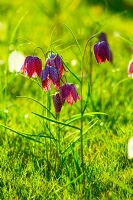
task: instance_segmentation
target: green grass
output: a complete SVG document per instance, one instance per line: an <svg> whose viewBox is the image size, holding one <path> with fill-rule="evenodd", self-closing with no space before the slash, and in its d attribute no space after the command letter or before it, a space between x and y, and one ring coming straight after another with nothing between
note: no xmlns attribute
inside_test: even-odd
<svg viewBox="0 0 133 200"><path fill-rule="evenodd" d="M76 0L63 2L54 0L48 1L39 0L31 1L15 0L12 2L8 0L2 0L0 3L0 47L1 51L0 56L0 124L14 130L15 132L0 126L0 199L5 200L20 200L61 199L65 200L92 199L118 199L129 200L133 198L133 160L129 160L127 154L127 149L128 141L133 135L133 103L132 99L133 91L133 80L127 78L127 67L132 55L131 49L133 41L132 16L128 14L127 6L122 12L112 12L106 4L106 6L89 4L85 1ZM14 50L18 50L27 55L33 54L34 48L40 46L45 52L50 49L62 55L64 62L77 77L81 79L81 53L83 53L87 39L99 31L103 31L107 33L108 40L113 53L113 64L107 63L97 65L93 54L93 89L91 93L85 113L97 112L92 115L88 115L83 118L83 139L85 170L85 188L82 182L83 176L81 167L80 152L80 131L74 127L80 127L80 100L71 107L65 103L62 109L59 120L62 124L57 124L55 119L47 113L46 109L41 106L38 102L47 106L47 93L42 94L41 88L33 81L18 74L9 72L8 67L8 55ZM88 46L85 57L83 84L83 105L87 98L87 87L89 76L89 61L90 59ZM80 86L78 80L70 72L66 72L67 81L76 84L79 95L80 93ZM58 133L60 127L60 158L58 155L59 147L57 143ZM38 49L36 54L45 62L42 52ZM75 120L68 124L73 127L64 126L71 121L75 115ZM71 60L76 60L76 65L71 65ZM51 112L55 115L53 105L51 104ZM92 46L97 40L95 37L91 42ZM45 115L45 119L34 114ZM49 123L46 117L51 118L53 121ZM30 98L20 98L17 96L25 96ZM51 96L56 91L51 89ZM17 134L25 134L26 138ZM50 141L50 137L52 132L53 137ZM106 113L107 115L99 114ZM48 128L50 125L50 132Z"/></svg>

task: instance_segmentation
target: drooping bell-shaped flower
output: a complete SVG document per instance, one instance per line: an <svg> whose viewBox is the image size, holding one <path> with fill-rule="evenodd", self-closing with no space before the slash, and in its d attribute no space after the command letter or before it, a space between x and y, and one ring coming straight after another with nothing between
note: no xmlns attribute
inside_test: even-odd
<svg viewBox="0 0 133 200"><path fill-rule="evenodd" d="M112 58L108 43L104 41L101 41L97 43L94 45L94 51L95 57L97 61L99 64L106 61L107 59L110 63L112 60Z"/></svg>
<svg viewBox="0 0 133 200"><path fill-rule="evenodd" d="M65 101L70 105L71 105L79 99L80 99L80 98L78 94L74 85L75 84L69 84L68 83L64 84L64 85L60 87L59 92L62 102L63 104Z"/></svg>
<svg viewBox="0 0 133 200"><path fill-rule="evenodd" d="M61 110L63 104L60 96L59 93L55 93L57 94L53 95L53 101L56 114L57 112L58 114Z"/></svg>
<svg viewBox="0 0 133 200"><path fill-rule="evenodd" d="M133 78L133 60L131 60L128 65L128 76L132 78Z"/></svg>
<svg viewBox="0 0 133 200"><path fill-rule="evenodd" d="M109 46L106 35L105 33L101 33L99 36L99 42L94 45L94 51L95 57L97 61L99 64L106 61L107 60L112 63L112 53Z"/></svg>
<svg viewBox="0 0 133 200"><path fill-rule="evenodd" d="M41 59L37 58L39 57L31 56L27 56L25 59L24 63L21 69L21 70L24 74L30 76L28 77L33 77L37 75L40 77L42 72L42 63Z"/></svg>
<svg viewBox="0 0 133 200"><path fill-rule="evenodd" d="M59 74L58 69L52 66L47 66L43 69L45 70L42 70L42 76L41 78L42 82L42 86L45 91L49 90L50 88L51 83L53 83L56 89L59 89L60 83L60 78Z"/></svg>
<svg viewBox="0 0 133 200"><path fill-rule="evenodd" d="M51 53L48 58L47 57L46 64L47 66L51 66L57 68L59 72L59 76L61 77L63 73L63 69L64 71L65 69L63 62L61 58L58 54L52 53Z"/></svg>

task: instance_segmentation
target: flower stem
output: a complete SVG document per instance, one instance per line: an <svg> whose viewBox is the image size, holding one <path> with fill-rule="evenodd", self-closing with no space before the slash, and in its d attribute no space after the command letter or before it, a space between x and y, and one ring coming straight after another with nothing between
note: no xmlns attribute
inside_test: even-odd
<svg viewBox="0 0 133 200"><path fill-rule="evenodd" d="M81 144L81 162L82 172L84 175L84 159L83 144L83 72L82 70L81 79L81 93L80 91L81 95L81 119L80 130Z"/></svg>
<svg viewBox="0 0 133 200"><path fill-rule="evenodd" d="M45 157L46 162L45 175L46 177L47 175L47 141L45 137L45 155L46 159ZM43 105L45 101L44 96L44 92L42 89L42 103ZM45 113L46 115L45 111L44 106L42 110L42 113L43 117ZM45 127L44 129L45 125L45 121L43 118L43 128L45 133ZM47 108L47 105L46 106Z"/></svg>
<svg viewBox="0 0 133 200"><path fill-rule="evenodd" d="M80 141L81 155L81 165L83 176L83 187L85 190L85 175L84 171L85 173L84 157L83 139L83 118L85 109L83 107L83 73L84 63L85 55L87 48L87 47L90 42L97 34L92 35L87 41L84 49L84 50L82 58L81 76L80 88L81 88L80 92L81 96L81 103L80 107L81 111L80 132L80 139L81 137ZM92 59L91 46L90 48L90 66L91 64L90 73L90 81L92 81ZM88 88L89 90L89 85ZM88 97L87 100L88 102Z"/></svg>
<svg viewBox="0 0 133 200"><path fill-rule="evenodd" d="M61 156L60 151L61 151L60 144L61 141L60 134L59 124L57 124L56 129L56 137L57 141L56 146L56 174L57 172L57 175L60 170L60 154ZM56 120L59 120L59 114L56 114Z"/></svg>
<svg viewBox="0 0 133 200"><path fill-rule="evenodd" d="M49 114L48 109L50 112L51 109L51 103L50 90L48 90L47 97L47 109L48 107L47 113L47 117L50 118L50 113ZM48 158L48 152L49 148L48 150L48 144L46 144L47 148L46 146L47 160L48 170L49 168L49 158L51 158L51 134L50 137L50 142L49 140L50 144L49 146L50 150L50 154ZM50 129L50 121L48 121L48 125L49 131ZM50 132L51 132L52 131L50 131ZM49 171L50 173L50 170Z"/></svg>
<svg viewBox="0 0 133 200"><path fill-rule="evenodd" d="M89 48L90 60L89 64L90 66L90 87L92 93L93 83L92 79L93 69L93 62L92 57L91 44L91 40L90 42L90 50Z"/></svg>

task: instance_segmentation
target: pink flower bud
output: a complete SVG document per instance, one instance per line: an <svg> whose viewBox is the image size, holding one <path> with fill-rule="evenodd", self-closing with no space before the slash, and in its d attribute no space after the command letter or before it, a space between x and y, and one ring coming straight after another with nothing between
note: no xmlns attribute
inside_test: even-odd
<svg viewBox="0 0 133 200"><path fill-rule="evenodd" d="M58 114L61 110L63 104L62 103L59 93L55 94L53 97L53 101L56 114L57 112Z"/></svg>

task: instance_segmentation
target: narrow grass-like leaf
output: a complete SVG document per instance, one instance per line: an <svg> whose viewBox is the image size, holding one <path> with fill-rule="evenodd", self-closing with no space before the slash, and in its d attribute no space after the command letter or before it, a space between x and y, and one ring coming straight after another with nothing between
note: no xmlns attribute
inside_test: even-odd
<svg viewBox="0 0 133 200"><path fill-rule="evenodd" d="M82 117L78 117L76 118L75 118L67 122L64 122L68 124L69 124L75 121L76 121ZM88 124L92 123L95 119L92 119ZM60 130L64 128L64 127L63 125L60 129Z"/></svg>
<svg viewBox="0 0 133 200"><path fill-rule="evenodd" d="M109 115L107 113L97 112L92 112L88 113L85 113L83 116L83 118L87 117L91 117L95 115ZM70 123L77 120L81 118L81 114L77 114L75 115L74 115L69 119L64 122L66 123Z"/></svg>
<svg viewBox="0 0 133 200"><path fill-rule="evenodd" d="M69 124L75 121L80 119L81 118L81 114L75 114L77 115L73 115L70 119L65 121L65 123ZM98 115L96 114L103 115L108 115L108 114L100 112L91 112L89 113L85 113L83 116L83 118L88 117L92 117L94 115ZM63 129L65 127L63 126L59 129Z"/></svg>
<svg viewBox="0 0 133 200"><path fill-rule="evenodd" d="M74 72L72 72L68 66L63 62L63 63L68 70L80 83L81 85L81 80L76 76Z"/></svg>
<svg viewBox="0 0 133 200"><path fill-rule="evenodd" d="M126 81L129 81L133 79L131 79L128 77L129 78L125 78L121 80L114 86L113 90L117 88L120 84Z"/></svg>
<svg viewBox="0 0 133 200"><path fill-rule="evenodd" d="M55 138L51 137L48 135L43 135L43 132L42 132L38 134L26 134L24 135L33 137L40 138L47 138L57 140Z"/></svg>
<svg viewBox="0 0 133 200"><path fill-rule="evenodd" d="M34 99L31 97L21 96L17 96L17 98L25 98L33 101L37 103L47 110L51 116L55 119L57 118L52 114L54 113L50 112L50 110L40 102L38 100Z"/></svg>
<svg viewBox="0 0 133 200"><path fill-rule="evenodd" d="M55 120L52 119L39 114L33 112L31 112L37 116L52 122L58 124L70 127L76 129L80 130L80 128L75 126L70 125L59 121Z"/></svg>
<svg viewBox="0 0 133 200"><path fill-rule="evenodd" d="M57 140L52 133L48 125L49 124L45 124L45 126L49 132L50 134L51 136L52 134L53 139L56 140Z"/></svg>
<svg viewBox="0 0 133 200"><path fill-rule="evenodd" d="M88 80L88 88L87 97L83 110L83 115L87 107L90 95L90 82Z"/></svg>
<svg viewBox="0 0 133 200"><path fill-rule="evenodd" d="M118 186L124 190L128 191L130 194L133 194L133 189L131 188L130 188L122 182L112 177L109 177L108 180L112 182L114 182L112 183Z"/></svg>
<svg viewBox="0 0 133 200"><path fill-rule="evenodd" d="M87 117L95 115L109 115L107 113L99 112L89 112L91 113L85 113L83 116L83 117ZM75 114L77 115L73 115L73 117L79 117L80 119L81 115L82 114Z"/></svg>
<svg viewBox="0 0 133 200"><path fill-rule="evenodd" d="M28 13L28 11L26 11L24 15L20 18L15 28L14 29L14 30L11 36L10 43L13 43L14 41L15 36L16 38L16 34L21 24L25 17Z"/></svg>
<svg viewBox="0 0 133 200"><path fill-rule="evenodd" d="M72 145L73 145L79 141L81 137L80 136L73 141L75 142L70 143L62 153L63 155L71 146ZM90 130L98 121L97 119L87 130L83 132L83 136L85 136L87 134L88 130Z"/></svg>
<svg viewBox="0 0 133 200"><path fill-rule="evenodd" d="M82 52L78 41L72 30L65 24L63 24L70 32L72 35L76 43L80 53L82 56Z"/></svg>
<svg viewBox="0 0 133 200"><path fill-rule="evenodd" d="M77 172L78 176L81 174L80 163L79 159L78 158L77 152L74 152L74 145L71 145L71 149L73 156L74 161Z"/></svg>
<svg viewBox="0 0 133 200"><path fill-rule="evenodd" d="M68 139L69 137L73 137L72 136L77 134L78 133L77 129L76 131L71 133L72 134L66 134L66 137L65 135L64 139ZM86 125L89 125L93 123L96 119L97 118L93 119Z"/></svg>
<svg viewBox="0 0 133 200"><path fill-rule="evenodd" d="M118 33L118 37L119 37L126 42L132 45L133 44L133 40L127 37L123 36L123 35Z"/></svg>
<svg viewBox="0 0 133 200"><path fill-rule="evenodd" d="M83 173L81 174L77 177L64 186L59 189L55 191L53 191L53 193L57 193L64 189L68 186L72 184L73 183L74 183L78 180L83 176ZM49 193L50 194L54 188L52 188Z"/></svg>
<svg viewBox="0 0 133 200"><path fill-rule="evenodd" d="M28 136L28 134L22 133L21 133L11 128L4 125L0 124L1 127L2 125L2 127L11 131L27 139L40 143L44 145L44 143L40 141Z"/></svg>

